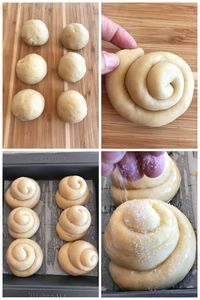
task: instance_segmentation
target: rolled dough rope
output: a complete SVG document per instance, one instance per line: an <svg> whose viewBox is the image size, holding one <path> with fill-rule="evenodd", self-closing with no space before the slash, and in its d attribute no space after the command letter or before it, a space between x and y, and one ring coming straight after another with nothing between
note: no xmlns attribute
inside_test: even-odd
<svg viewBox="0 0 200 300"><path fill-rule="evenodd" d="M136 49L124 50L117 52L121 62L117 68L106 76L106 89L111 103L117 112L123 117L129 121L150 127L160 127L172 122L184 113L188 108L192 100L194 87L194 82L192 72L188 64L181 58L173 53L165 52L153 52L144 55L144 51L140 48Z"/></svg>
<svg viewBox="0 0 200 300"><path fill-rule="evenodd" d="M195 260L196 246L196 240L194 231L189 221L183 213L175 207L159 200L147 199L124 202L116 209L110 219L105 231L104 242L105 249L111 260L109 267L110 274L117 285L123 289L132 290L141 290L169 288L182 280L190 270Z"/></svg>

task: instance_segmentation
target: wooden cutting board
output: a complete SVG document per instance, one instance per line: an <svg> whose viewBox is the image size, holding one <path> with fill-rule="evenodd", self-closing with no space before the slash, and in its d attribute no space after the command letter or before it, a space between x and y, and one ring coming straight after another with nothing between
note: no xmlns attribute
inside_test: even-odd
<svg viewBox="0 0 200 300"><path fill-rule="evenodd" d="M3 71L4 105L3 109L4 115L3 119L4 129L4 148L98 148L98 4L90 3L85 4L57 3L4 3L3 8ZM84 78L76 84L68 84L59 78L57 72L57 67L60 57L67 51L61 45L59 40L63 27L67 24L74 22L82 23L89 30L90 40L87 46L78 52L86 58L87 72ZM31 88L35 89L43 94L46 100L46 104L44 112L38 119L27 122L21 122L14 117L11 112L12 98L19 91L25 88ZM81 93L86 99L88 106L88 114L86 118L78 124L72 125L66 124L57 117L56 110L56 102L60 93L69 89L74 89ZM47 61L48 67L48 74L40 83L30 86L21 82L17 77L15 72L16 62L27 54L34 52L40 55ZM20 37L20 31L24 21L33 18L37 18L43 20L47 26L49 31L49 39L48 43L40 47L32 47L25 44Z"/></svg>
<svg viewBox="0 0 200 300"><path fill-rule="evenodd" d="M104 81L102 87L102 145L105 148L197 148L197 4L158 3L154 4L150 3L102 3L102 9L103 14L124 27L129 33L135 37L139 47L142 47L146 53L154 51L169 51L177 54L187 61L191 68L195 79L195 89L192 103L186 113L172 123L160 128L149 128L128 122L117 113L111 105L105 91ZM105 42L104 46L116 52L117 48Z"/></svg>

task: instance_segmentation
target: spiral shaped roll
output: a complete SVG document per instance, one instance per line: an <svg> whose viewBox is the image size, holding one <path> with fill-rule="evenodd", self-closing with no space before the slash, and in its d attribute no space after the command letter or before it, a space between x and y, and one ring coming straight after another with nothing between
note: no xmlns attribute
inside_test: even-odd
<svg viewBox="0 0 200 300"><path fill-rule="evenodd" d="M188 108L192 100L194 88L194 82L192 72L188 64L181 58L173 53L165 52L154 52L145 54L141 48L130 50L123 50L118 52L120 63L117 68L106 76L106 89L111 103L117 112L123 117L129 121L150 127L159 127L172 122L184 113Z"/></svg>
<svg viewBox="0 0 200 300"><path fill-rule="evenodd" d="M179 188L180 188L181 178L180 172L176 164L172 158L165 152L165 166L163 171L159 177L153 178L148 177L145 175L140 179L134 182L128 181L122 177L117 167L112 174L112 179L111 196L115 204L118 205L128 200L141 199L149 198L163 200L161 201L169 202L176 194Z"/></svg>
<svg viewBox="0 0 200 300"><path fill-rule="evenodd" d="M82 177L78 176L67 176L62 179L59 183L59 188L57 192L56 193L56 202L59 207L63 209L76 205L82 205L86 203L88 201L89 197L89 190L86 182Z"/></svg>
<svg viewBox="0 0 200 300"><path fill-rule="evenodd" d="M98 256L96 248L91 244L88 242L82 240L78 240L78 241L67 243L62 246L59 251L58 256L58 260L60 265L64 272L65 272L71 275L76 276L85 274L89 272L95 268L98 262Z"/></svg>
<svg viewBox="0 0 200 300"><path fill-rule="evenodd" d="M195 260L196 246L196 238L192 226L186 216L175 207L162 201L150 199L139 200L124 202L114 212L106 228L104 236L104 243L105 249L111 261L109 267L110 275L120 288L130 290L141 290L169 288L182 280L190 270Z"/></svg>
<svg viewBox="0 0 200 300"><path fill-rule="evenodd" d="M40 187L36 181L30 178L26 177L20 177L12 182L11 186L8 188L5 194L5 199L8 205L12 208L21 207L25 207L32 208L36 206L40 198Z"/></svg>
<svg viewBox="0 0 200 300"><path fill-rule="evenodd" d="M37 272L40 268L42 264L43 258L43 253L39 245L34 241L30 239L15 239L9 246L6 253L6 260L8 265L10 269L13 274L19 277L27 277L32 275Z"/></svg>
<svg viewBox="0 0 200 300"><path fill-rule="evenodd" d="M38 217L37 213L32 210L33 209L23 207L19 207L11 211L7 219L8 231L11 236L16 239L21 238L29 238L33 236L37 231L39 227L40 223L39 217Z"/></svg>
<svg viewBox="0 0 200 300"><path fill-rule="evenodd" d="M65 241L74 241L79 239L85 235L91 223L91 217L90 213L86 207L80 205L76 205L71 207L64 210L61 214L59 220L58 224L57 222L56 230L60 238L61 239Z"/></svg>

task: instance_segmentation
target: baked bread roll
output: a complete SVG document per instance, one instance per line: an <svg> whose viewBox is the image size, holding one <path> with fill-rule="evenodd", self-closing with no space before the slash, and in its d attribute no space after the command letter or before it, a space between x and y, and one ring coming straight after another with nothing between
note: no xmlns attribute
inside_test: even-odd
<svg viewBox="0 0 200 300"><path fill-rule="evenodd" d="M13 274L19 277L27 277L32 275L37 272L40 268L42 264L43 258L43 253L39 245L34 241L30 239L15 239L9 246L6 253L6 260L8 265L10 269Z"/></svg>
<svg viewBox="0 0 200 300"><path fill-rule="evenodd" d="M181 281L191 269L195 259L196 247L196 241L193 229L189 221L184 214L175 207L162 201L149 199L140 199L122 203L114 212L106 228L104 238L104 245L107 253L111 260L109 267L110 274L119 287L123 289L132 290L162 289L171 287Z"/></svg>
<svg viewBox="0 0 200 300"><path fill-rule="evenodd" d="M88 201L89 197L89 190L86 182L82 177L78 176L66 176L68 177L64 177L59 183L59 187L57 192L55 196L57 205L61 208L64 209L76 205L82 205L86 203Z"/></svg>
<svg viewBox="0 0 200 300"><path fill-rule="evenodd" d="M87 231L91 224L91 217L90 213L86 207L80 205L76 205L71 207L64 210L61 214L59 220L58 224L57 222L56 230L60 238L61 239L65 241L74 241L79 239L84 236L87 232Z"/></svg>
<svg viewBox="0 0 200 300"><path fill-rule="evenodd" d="M144 51L139 48L135 49L118 51L120 62L118 67L113 71L106 75L106 89L112 105L119 114L127 120L139 124L150 127L159 127L172 122L184 113L188 108L192 100L194 87L194 82L192 72L188 64L181 58L173 53L165 52L153 52L144 55Z"/></svg>
<svg viewBox="0 0 200 300"><path fill-rule="evenodd" d="M120 171L116 168L112 174L112 180L111 195L113 200L116 205L119 205L124 202L128 200L149 198L162 200L163 201L168 202L174 197L178 190L180 186L181 181L181 177L180 172L174 161L166 152L165 155L165 166L163 171L159 177L153 178L148 177L145 175L140 179L136 181L128 181L121 176Z"/></svg>
<svg viewBox="0 0 200 300"><path fill-rule="evenodd" d="M98 256L96 248L91 244L88 242L82 240L78 240L78 241L67 243L62 246L59 251L58 256L58 261L63 271L71 275L76 276L85 274L89 272L95 268L98 262Z"/></svg>
<svg viewBox="0 0 200 300"><path fill-rule="evenodd" d="M7 203L11 208L22 207L27 207L32 208L36 206L39 201L41 192L40 191L40 187L36 181L30 178L26 177L19 177L19 178L13 181L10 187L6 190L5 195L5 199Z"/></svg>
<svg viewBox="0 0 200 300"><path fill-rule="evenodd" d="M21 238L31 238L37 231L39 227L40 223L40 221L38 216L36 212L29 208L23 207L20 207L13 209L10 213L7 220L8 230L9 234L14 238L16 239Z"/></svg>
<svg viewBox="0 0 200 300"><path fill-rule="evenodd" d="M66 49L79 50L85 47L87 44L89 40L89 35L88 31L82 24L76 23L72 23L67 25L66 26L63 30L61 36L61 40L62 44Z"/></svg>

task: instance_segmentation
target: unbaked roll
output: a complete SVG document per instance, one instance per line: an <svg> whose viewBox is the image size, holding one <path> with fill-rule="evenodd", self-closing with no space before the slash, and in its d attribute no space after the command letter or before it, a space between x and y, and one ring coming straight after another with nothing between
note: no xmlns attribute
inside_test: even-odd
<svg viewBox="0 0 200 300"><path fill-rule="evenodd" d="M79 239L84 236L87 232L87 231L91 224L91 216L89 210L85 207L80 205L76 205L71 207L64 210L61 214L59 218L59 221L56 226L56 230L60 238L61 239L65 241L74 241Z"/></svg>
<svg viewBox="0 0 200 300"><path fill-rule="evenodd" d="M88 242L82 240L78 240L78 241L67 243L62 246L59 251L58 256L58 261L62 269L67 273L71 275L76 276L85 274L89 272L95 268L98 262L98 256L96 248L91 244Z"/></svg>
<svg viewBox="0 0 200 300"><path fill-rule="evenodd" d="M175 196L180 186L181 181L181 177L180 172L175 162L166 152L165 154L165 166L163 171L159 177L153 178L148 177L145 175L140 179L136 181L128 181L122 177L117 167L112 174L112 180L111 195L113 200L116 205L119 205L124 202L128 200L149 198L158 199L163 201L168 202Z"/></svg>
<svg viewBox="0 0 200 300"><path fill-rule="evenodd" d="M132 290L162 289L172 287L183 279L191 269L195 259L196 247L196 238L192 227L189 221L184 214L175 207L162 201L150 199L137 200L129 201L122 204L114 211L106 228L104 238L104 245L107 253L111 260L109 267L110 274L119 287L123 289Z"/></svg>
<svg viewBox="0 0 200 300"><path fill-rule="evenodd" d="M39 227L40 223L39 217L38 216L36 212L29 208L23 207L20 207L13 209L10 213L7 220L8 230L9 234L14 238L31 238L37 231Z"/></svg>
<svg viewBox="0 0 200 300"><path fill-rule="evenodd" d="M43 253L40 247L35 241L28 239L15 239L9 246L6 253L6 260L8 265L10 269L13 274L19 277L27 277L32 275L37 272L40 268L42 264L43 258Z"/></svg>
<svg viewBox="0 0 200 300"><path fill-rule="evenodd" d="M57 192L55 196L57 205L61 208L64 209L76 205L82 205L86 203L88 201L89 197L89 190L86 182L82 177L78 176L66 176L68 177L64 177L59 183L59 187Z"/></svg>
<svg viewBox="0 0 200 300"><path fill-rule="evenodd" d="M21 37L24 41L27 44L33 46L40 46L44 44L48 41L49 35L48 30L44 22L38 19L31 19L26 21L25 21L22 27L21 32Z"/></svg>
<svg viewBox="0 0 200 300"><path fill-rule="evenodd" d="M150 127L159 127L172 122L184 113L188 108L192 100L194 88L194 82L192 72L188 64L181 58L173 53L165 52L154 52L145 54L141 48L120 51L116 54L119 56L120 64L115 70L106 75L106 89L112 105L119 114L127 120L139 124Z"/></svg>
<svg viewBox="0 0 200 300"><path fill-rule="evenodd" d="M36 181L30 178L26 177L19 177L19 178L13 181L11 185L7 190L5 194L5 199L7 203L11 208L22 207L27 207L31 208L35 207L38 202L39 201L41 192L40 191L40 187Z"/></svg>

